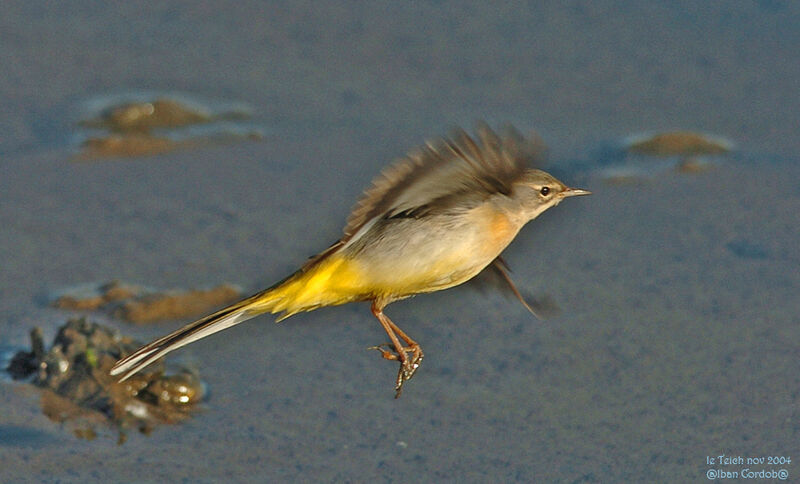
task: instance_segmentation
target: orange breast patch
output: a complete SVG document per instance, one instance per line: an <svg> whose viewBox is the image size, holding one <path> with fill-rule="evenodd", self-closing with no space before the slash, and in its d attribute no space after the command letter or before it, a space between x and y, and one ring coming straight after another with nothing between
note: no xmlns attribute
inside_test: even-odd
<svg viewBox="0 0 800 484"><path fill-rule="evenodd" d="M490 242L489 241L490 250L498 250L500 251L508 245L517 233L517 228L504 213L496 212L491 219L489 226Z"/></svg>
<svg viewBox="0 0 800 484"><path fill-rule="evenodd" d="M472 219L477 226L483 227L483 241L481 249L485 257L494 258L511 242L518 232L519 228L514 222L510 220L507 214L490 205L484 205L474 210L471 215Z"/></svg>

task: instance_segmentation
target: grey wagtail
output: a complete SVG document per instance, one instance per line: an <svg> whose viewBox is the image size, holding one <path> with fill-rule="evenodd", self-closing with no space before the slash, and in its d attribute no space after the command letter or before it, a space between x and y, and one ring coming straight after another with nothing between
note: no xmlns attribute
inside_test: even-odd
<svg viewBox="0 0 800 484"><path fill-rule="evenodd" d="M392 342L375 347L385 359L399 361L400 367L394 387L398 398L404 383L413 377L424 357L420 345L399 328L383 311L388 304L418 294L446 289L467 282L491 264L500 270L516 295L522 299L503 269L499 256L526 223L568 197L591 194L587 190L570 188L546 172L531 167L540 153L540 147L509 126L500 136L481 122L475 139L462 130L456 130L449 138L429 141L383 171L354 207L340 240L311 259L296 272L271 287L183 327L146 345L116 363L110 372L124 380L171 351L264 313L280 313L277 322L300 312L358 301L370 301L373 312Z"/></svg>

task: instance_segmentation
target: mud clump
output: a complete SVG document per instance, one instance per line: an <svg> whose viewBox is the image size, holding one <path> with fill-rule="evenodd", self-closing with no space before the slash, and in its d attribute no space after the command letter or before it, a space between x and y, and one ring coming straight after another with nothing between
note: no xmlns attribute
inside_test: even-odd
<svg viewBox="0 0 800 484"><path fill-rule="evenodd" d="M101 310L112 316L131 323L144 324L170 320L186 319L202 315L240 298L242 294L238 288L229 284L224 284L208 289L158 291L117 281L112 281L98 285L85 285L65 290L53 300L52 306L62 309L86 311L87 310Z"/></svg>
<svg viewBox="0 0 800 484"><path fill-rule="evenodd" d="M731 150L731 143L723 139L689 131L676 131L657 134L650 136L637 138L631 141L627 148L628 152L656 156L680 156L725 154Z"/></svg>
<svg viewBox="0 0 800 484"><path fill-rule="evenodd" d="M166 376L162 362L157 362L122 383L108 374L115 362L136 350L141 345L132 339L118 336L110 329L82 318L70 320L59 329L50 348L45 350L41 330L35 327L31 333L31 351L19 351L12 359L6 371L15 379L31 378L31 383L43 389L41 402L43 411L52 421L70 424L76 436L91 439L97 435L97 426L102 424L116 428L119 432L119 443L124 442L127 429L134 428L147 435L159 424L172 424L184 420L197 410L196 404L205 396L205 387L197 375L185 370Z"/></svg>
<svg viewBox="0 0 800 484"><path fill-rule="evenodd" d="M715 169L734 148L733 142L721 137L689 131L673 131L646 135L629 136L605 150L607 160L606 165L601 171L604 181L617 185L627 185L643 183L663 174L671 172L686 175L700 174Z"/></svg>
<svg viewBox="0 0 800 484"><path fill-rule="evenodd" d="M125 103L108 107L96 118L82 121L80 124L84 126L110 129L115 132L148 132L155 128L170 128L209 122L224 115L215 115L201 107L194 107L169 98L159 98L152 101Z"/></svg>
<svg viewBox="0 0 800 484"><path fill-rule="evenodd" d="M264 135L259 127L242 123L251 117L249 108L236 103L219 103L213 108L182 96L172 97L163 94L143 95L118 96L93 101L94 110L77 124L87 132L79 136L84 140L81 144L82 151L76 156L76 160L149 156L183 149L261 139Z"/></svg>

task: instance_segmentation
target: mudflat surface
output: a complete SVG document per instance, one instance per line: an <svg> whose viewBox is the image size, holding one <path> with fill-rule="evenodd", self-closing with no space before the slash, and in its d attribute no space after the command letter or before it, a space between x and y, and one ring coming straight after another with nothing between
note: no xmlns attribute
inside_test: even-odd
<svg viewBox="0 0 800 484"><path fill-rule="evenodd" d="M551 320L535 321L517 302L464 287L396 303L386 312L425 348L425 363L397 401L391 397L396 368L365 349L386 339L365 304L320 310L273 325L268 315L188 347L173 356L199 369L211 391L202 413L185 423L134 436L120 447L111 433L86 442L41 415L37 390L23 384L0 381L0 481L9 482L319 481L507 481L616 482L701 480L709 470L785 469L790 479L800 473L800 363L800 271L800 138L797 134L800 22L793 2L727 3L662 2L655 5L610 1L548 5L530 9L452 2L405 10L388 4L280 6L256 2L216 7L169 1L150 8L77 1L58 11L29 4L5 7L0 23L0 92L4 106L0 118L0 348L21 349L33 324L42 327L47 341L70 314L44 305L48 292L70 285L115 279L162 287L199 287L231 282L254 291L276 282L337 238L351 205L379 169L425 139L480 119L538 130L551 148L551 167L567 183L592 190L595 195L567 201L530 224L506 253L519 287L555 299L562 312ZM247 102L264 139L120 160L71 162L82 102L97 96L139 90ZM680 174L667 169L635 184L607 183L602 176L607 148L628 135L674 129L693 130L727 137L737 149L703 174ZM181 323L135 327L100 314L92 317L142 341L159 336ZM708 464L722 454L733 457L787 456L794 463L781 465Z"/></svg>

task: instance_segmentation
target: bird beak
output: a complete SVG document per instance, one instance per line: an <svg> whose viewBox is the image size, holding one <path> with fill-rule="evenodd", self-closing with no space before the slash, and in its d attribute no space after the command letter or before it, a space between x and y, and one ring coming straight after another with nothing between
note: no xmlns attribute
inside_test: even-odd
<svg viewBox="0 0 800 484"><path fill-rule="evenodd" d="M569 197L573 196L588 195L592 194L592 192L587 190L575 188L568 188L562 192L560 193L564 197Z"/></svg>

